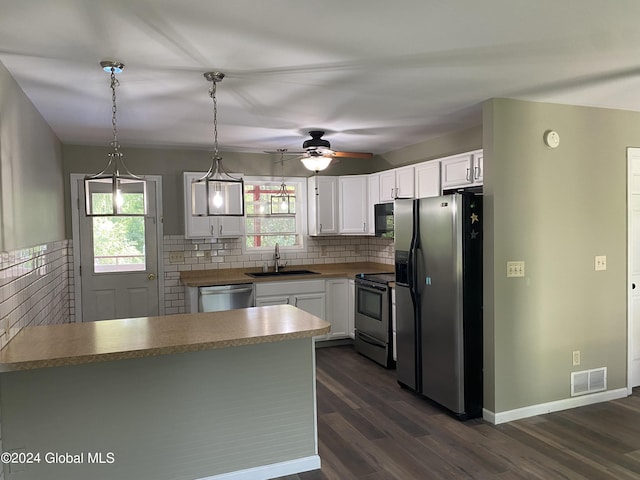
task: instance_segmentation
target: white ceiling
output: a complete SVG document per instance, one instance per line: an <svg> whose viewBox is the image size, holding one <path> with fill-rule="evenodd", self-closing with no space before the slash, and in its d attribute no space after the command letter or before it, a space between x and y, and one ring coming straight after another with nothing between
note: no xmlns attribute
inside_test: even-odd
<svg viewBox="0 0 640 480"><path fill-rule="evenodd" d="M640 111L640 3L636 0L319 0L2 0L0 7L0 59L64 143L107 145L111 135L109 77L97 65L106 58L126 63L118 91L118 131L122 145L176 146L208 149L212 142L212 106L203 72L218 70L228 75L218 87L219 140L223 151L261 151L281 148L300 149L309 129L324 129L335 150L382 153L481 123L481 102L496 96Z"/></svg>

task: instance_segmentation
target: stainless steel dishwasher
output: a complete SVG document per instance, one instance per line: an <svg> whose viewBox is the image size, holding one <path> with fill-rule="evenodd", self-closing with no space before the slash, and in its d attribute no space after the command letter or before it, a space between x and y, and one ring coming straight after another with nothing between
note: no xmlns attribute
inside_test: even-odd
<svg viewBox="0 0 640 480"><path fill-rule="evenodd" d="M217 286L199 287L198 312L209 312L229 310L241 308L254 307L254 290L252 282L245 284L223 285Z"/></svg>

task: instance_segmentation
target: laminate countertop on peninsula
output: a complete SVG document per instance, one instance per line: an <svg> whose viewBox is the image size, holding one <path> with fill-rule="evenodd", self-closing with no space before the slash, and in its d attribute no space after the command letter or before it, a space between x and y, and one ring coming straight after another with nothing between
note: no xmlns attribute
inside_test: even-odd
<svg viewBox="0 0 640 480"><path fill-rule="evenodd" d="M146 317L30 327L25 328L0 351L0 372L82 364L198 351L274 342L311 337L328 333L330 329L329 323L313 315L289 305L278 305L217 312Z"/></svg>
<svg viewBox="0 0 640 480"><path fill-rule="evenodd" d="M246 269L218 269L182 271L180 277L183 284L189 287L194 287L237 284L296 280L297 281L325 278L353 277L361 273L367 274L393 272L395 266L386 264L370 262L353 263L316 264L306 265L292 265L282 269L283 275L251 278L248 274L262 271L256 268ZM312 270L315 274L293 275L286 275L287 269L293 270L302 269Z"/></svg>

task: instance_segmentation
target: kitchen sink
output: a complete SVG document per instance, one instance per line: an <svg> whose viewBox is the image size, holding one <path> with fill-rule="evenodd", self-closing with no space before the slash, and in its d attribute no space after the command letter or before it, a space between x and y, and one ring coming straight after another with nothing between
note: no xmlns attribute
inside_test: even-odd
<svg viewBox="0 0 640 480"><path fill-rule="evenodd" d="M277 272L273 271L267 272L260 272L246 273L247 276L254 277L274 277L296 275L303 275L318 274L318 272L307 270L282 270Z"/></svg>

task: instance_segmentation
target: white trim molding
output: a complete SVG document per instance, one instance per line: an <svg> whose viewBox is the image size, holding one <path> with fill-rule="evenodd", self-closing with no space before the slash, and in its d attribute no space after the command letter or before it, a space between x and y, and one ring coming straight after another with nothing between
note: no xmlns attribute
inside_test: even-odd
<svg viewBox="0 0 640 480"><path fill-rule="evenodd" d="M543 414L594 404L626 397L628 395L627 388L620 388L618 389L555 401L515 409L496 413L483 408L483 419L488 422L494 424L499 424Z"/></svg>
<svg viewBox="0 0 640 480"><path fill-rule="evenodd" d="M264 480L320 469L321 465L321 461L319 455L314 455L297 459L238 471L202 478L197 480Z"/></svg>

